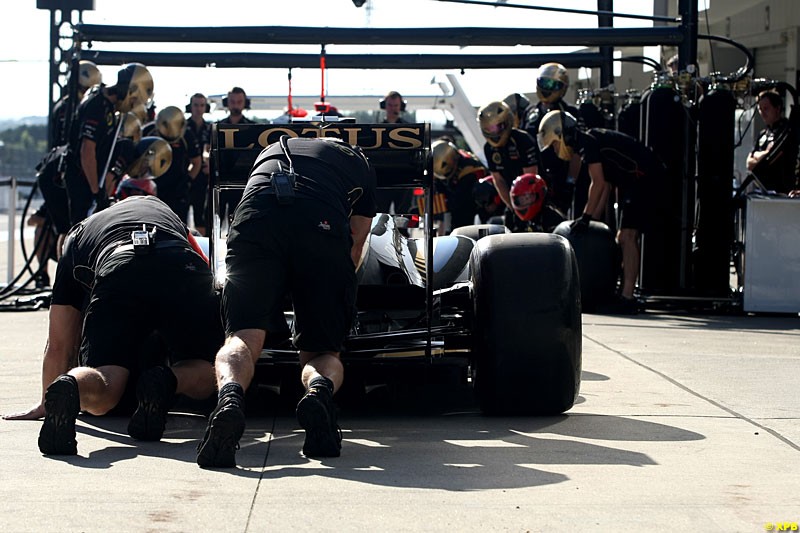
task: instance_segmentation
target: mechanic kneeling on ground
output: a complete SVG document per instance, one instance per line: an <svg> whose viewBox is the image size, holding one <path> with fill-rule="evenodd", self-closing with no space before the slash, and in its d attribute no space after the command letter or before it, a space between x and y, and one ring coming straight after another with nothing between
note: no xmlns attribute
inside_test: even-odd
<svg viewBox="0 0 800 533"><path fill-rule="evenodd" d="M128 425L128 433L137 440L159 441L164 433L167 412L177 392L195 399L207 399L214 391L213 357L224 339L219 310L219 299L213 289L212 275L207 260L187 228L165 203L153 196L134 196L123 200L81 222L68 233L56 273L49 316L49 330L42 371L43 397L40 403L27 412L3 416L7 419L45 419L37 441L42 454L73 455L77 454L76 419L81 410L97 415L106 414L120 402L130 377L140 371L146 357L142 347L157 331L169 350L171 366L155 366L143 371L136 385L137 408ZM151 165L164 166L169 146L163 140L146 137L147 149L134 165L140 165L143 158ZM129 194L137 188L120 187ZM75 366L79 354L81 366Z"/></svg>
<svg viewBox="0 0 800 533"><path fill-rule="evenodd" d="M587 230L590 220L601 220L607 202L611 184L616 186L621 214L620 228L616 236L622 252L623 274L620 298L616 312L623 314L632 314L638 311L634 295L635 285L639 274L640 252L640 234L666 219L662 203L665 195L660 192L665 182L665 167L650 149L632 137L620 132L598 128L583 132L578 129L576 119L568 113L560 111L550 111L542 120L537 138L540 151L551 147L562 160L568 161L575 157L580 157L582 164L586 164L591 180L588 198L582 216L572 223L571 232L579 232Z"/></svg>
<svg viewBox="0 0 800 533"><path fill-rule="evenodd" d="M244 393L251 382L267 333L286 329L282 309L287 289L294 307L294 343L299 351L302 383L307 391L297 405L296 417L306 432L303 453L309 457L339 457L342 441L332 397L344 381L340 354L355 311L356 272L375 212L375 176L361 150L337 139L295 138L284 136L259 154L228 233L226 262L227 278L223 293L223 312L228 336L215 361L219 399L198 450L197 463L203 467L235 467L235 451L245 429Z"/></svg>

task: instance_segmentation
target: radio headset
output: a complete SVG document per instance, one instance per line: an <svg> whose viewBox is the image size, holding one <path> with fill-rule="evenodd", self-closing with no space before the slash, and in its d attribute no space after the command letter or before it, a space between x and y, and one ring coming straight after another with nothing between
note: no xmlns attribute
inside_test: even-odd
<svg viewBox="0 0 800 533"><path fill-rule="evenodd" d="M281 171L271 174L271 184L279 205L289 205L293 203L295 196L295 192L296 174L294 170L293 164L287 144L289 137L288 135L282 135L279 140L279 145L287 159L289 166L288 172Z"/></svg>

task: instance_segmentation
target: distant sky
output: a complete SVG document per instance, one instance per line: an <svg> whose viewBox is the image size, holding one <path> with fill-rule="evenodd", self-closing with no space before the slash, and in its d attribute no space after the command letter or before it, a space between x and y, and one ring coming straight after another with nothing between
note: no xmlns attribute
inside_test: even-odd
<svg viewBox="0 0 800 533"><path fill-rule="evenodd" d="M371 0L371 9L356 8L350 0L214 0L134 0L95 0L95 10L84 12L83 22L92 24L174 26L248 26L377 27L445 27L450 26L556 28L597 27L597 17L497 7L471 6L432 0ZM36 0L13 0L14 8L6 7L5 26L0 38L0 119L47 115L48 96L49 11L36 9ZM223 94L233 85L243 86L251 95L285 95L287 90L287 71L276 69L154 68L155 99L159 109L169 105L185 105L189 95L199 91L208 94ZM439 94L439 89L430 84L431 77L445 72L397 70L393 71L327 70L326 75L328 100L335 105L335 94L383 94L392 89L411 95ZM459 78L473 105L479 105L513 92L533 92L536 69L519 69L511 71L470 70ZM278 46L145 43L97 43L97 49L135 51L218 51L319 53L317 46L287 48ZM327 53L535 53L572 51L564 48L499 48L389 47L328 46ZM320 88L319 69L293 69L293 95L318 95ZM511 0L511 3L592 10L597 8L593 0ZM652 14L652 2L648 0L614 0L615 11L623 13ZM615 19L615 27L652 26L647 20ZM117 66L101 66L105 81L114 84Z"/></svg>

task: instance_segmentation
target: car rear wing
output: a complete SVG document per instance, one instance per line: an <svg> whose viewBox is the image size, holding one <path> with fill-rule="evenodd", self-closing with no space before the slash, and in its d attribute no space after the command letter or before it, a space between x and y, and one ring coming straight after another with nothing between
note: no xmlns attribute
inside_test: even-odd
<svg viewBox="0 0 800 533"><path fill-rule="evenodd" d="M227 189L244 188L256 158L265 147L277 141L283 135L294 137L335 137L360 147L368 158L376 173L378 189L421 188L428 189L432 184L430 150L431 136L429 123L401 124L362 124L343 122L305 122L289 124L215 124L212 131L210 185L216 188Z"/></svg>

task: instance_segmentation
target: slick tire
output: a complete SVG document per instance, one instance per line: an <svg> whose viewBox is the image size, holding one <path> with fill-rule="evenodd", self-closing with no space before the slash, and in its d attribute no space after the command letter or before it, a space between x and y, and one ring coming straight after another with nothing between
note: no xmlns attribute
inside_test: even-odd
<svg viewBox="0 0 800 533"><path fill-rule="evenodd" d="M474 388L482 411L494 415L555 415L571 409L579 393L581 368L581 313L577 263L572 248L566 239L555 234L525 233L488 236L477 242L470 259L474 310L472 330Z"/></svg>
<svg viewBox="0 0 800 533"><path fill-rule="evenodd" d="M451 235L460 235L468 237L476 241L486 236L491 235L510 233L509 231L503 224L480 224L478 225L471 225L459 227L455 229L451 232Z"/></svg>
<svg viewBox="0 0 800 533"><path fill-rule="evenodd" d="M554 233L565 237L570 243L575 253L579 271L582 311L587 312L594 312L613 299L621 269L621 253L615 239L614 233L606 224L596 221L591 221L588 228L583 233L573 234L570 230L571 221L565 221L555 228Z"/></svg>

